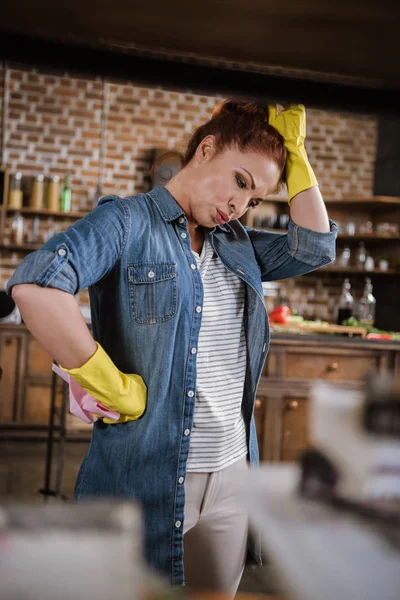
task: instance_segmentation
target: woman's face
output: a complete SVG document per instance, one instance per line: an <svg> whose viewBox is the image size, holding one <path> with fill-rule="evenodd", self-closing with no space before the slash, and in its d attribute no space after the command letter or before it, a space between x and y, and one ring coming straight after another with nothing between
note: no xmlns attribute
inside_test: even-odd
<svg viewBox="0 0 400 600"><path fill-rule="evenodd" d="M280 175L277 165L269 158L257 153L243 152L235 148L229 148L215 155L214 138L210 136L204 140L197 150L195 156L192 160L191 182L188 201L188 219L195 224L208 228L223 224L230 220L240 218L249 208L257 206L264 199L276 191Z"/></svg>

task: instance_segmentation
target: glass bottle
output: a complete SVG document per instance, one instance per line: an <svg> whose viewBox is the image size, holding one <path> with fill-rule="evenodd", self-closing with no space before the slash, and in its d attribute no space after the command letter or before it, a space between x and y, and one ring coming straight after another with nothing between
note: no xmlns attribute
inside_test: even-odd
<svg viewBox="0 0 400 600"><path fill-rule="evenodd" d="M54 212L60 212L60 187L59 183L61 178L57 175L51 177L48 188L47 199L47 207L49 211Z"/></svg>
<svg viewBox="0 0 400 600"><path fill-rule="evenodd" d="M366 325L373 326L375 321L376 298L373 295L373 287L370 278L365 278L365 284L363 294L359 302L358 307L358 319L362 325Z"/></svg>
<svg viewBox="0 0 400 600"><path fill-rule="evenodd" d="M44 191L44 178L43 174L37 174L34 179L32 189L30 200L30 207L38 210L43 209Z"/></svg>
<svg viewBox="0 0 400 600"><path fill-rule="evenodd" d="M342 252L339 261L339 265L342 267L348 267L350 263L351 253L351 249L347 246L346 245Z"/></svg>
<svg viewBox="0 0 400 600"><path fill-rule="evenodd" d="M364 270L365 262L367 257L367 253L364 242L362 240L359 244L359 247L357 253L357 265L356 263L357 268Z"/></svg>
<svg viewBox="0 0 400 600"><path fill-rule="evenodd" d="M18 209L22 208L23 198L23 193L21 187L22 173L18 172L10 176L10 187L8 201L8 206L11 208Z"/></svg>
<svg viewBox="0 0 400 600"><path fill-rule="evenodd" d="M341 295L339 301L337 319L337 324L341 325L343 321L349 318L353 315L354 300L352 295L350 291L351 290L351 286L349 278L345 278L342 287Z"/></svg>
<svg viewBox="0 0 400 600"><path fill-rule="evenodd" d="M20 213L16 213L16 214L11 224L11 240L13 244L18 245L22 245L24 240L24 220Z"/></svg>
<svg viewBox="0 0 400 600"><path fill-rule="evenodd" d="M65 176L64 185L61 194L61 212L67 213L71 211L72 191L70 185L70 177L68 171Z"/></svg>

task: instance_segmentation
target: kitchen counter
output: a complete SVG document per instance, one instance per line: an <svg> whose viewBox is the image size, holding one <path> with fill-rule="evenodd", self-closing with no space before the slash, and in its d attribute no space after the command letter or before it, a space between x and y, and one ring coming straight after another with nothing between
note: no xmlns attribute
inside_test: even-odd
<svg viewBox="0 0 400 600"><path fill-rule="evenodd" d="M400 342L387 340L372 340L356 336L352 337L335 335L330 334L284 333L271 332L271 345L283 344L298 345L319 345L341 347L349 347L371 349L376 349L400 351Z"/></svg>
<svg viewBox="0 0 400 600"><path fill-rule="evenodd" d="M366 374L388 372L400 377L400 342L369 340L357 337L350 338L329 334L311 334L279 333L272 332L270 349L259 384L255 408L255 414L261 455L264 460L292 460L307 443L308 406L313 384L318 378L333 382L340 388L359 389L363 387ZM0 434L27 436L28 432L37 435L39 431L46 432L49 415L52 359L32 336L24 324L0 324L0 366L3 371L0 383ZM72 415L68 415L67 424L71 437L88 427ZM60 381L57 394L61 393Z"/></svg>
<svg viewBox="0 0 400 600"><path fill-rule="evenodd" d="M352 337L328 334L326 333L317 334L301 333L285 333L271 332L271 345L282 345L286 344L293 345L313 345L320 344L339 347L349 346L352 347L371 349L372 348L386 350L400 351L400 342L387 340L370 340L356 336ZM19 325L13 324L0 323L0 331L6 331L10 333L15 332L21 332L31 335L24 323ZM91 324L87 323L89 329Z"/></svg>

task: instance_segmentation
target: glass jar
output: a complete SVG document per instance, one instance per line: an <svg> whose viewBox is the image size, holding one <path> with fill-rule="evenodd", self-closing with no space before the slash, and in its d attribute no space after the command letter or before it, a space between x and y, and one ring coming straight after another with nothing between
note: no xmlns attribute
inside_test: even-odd
<svg viewBox="0 0 400 600"><path fill-rule="evenodd" d="M16 213L16 214L11 224L11 240L13 244L18 245L22 245L24 240L24 220L20 213Z"/></svg>
<svg viewBox="0 0 400 600"><path fill-rule="evenodd" d="M56 212L60 212L60 177L56 175L51 177L48 188L47 201L47 206L49 211Z"/></svg>
<svg viewBox="0 0 400 600"><path fill-rule="evenodd" d="M43 174L39 174L35 176L33 184L32 189L30 200L30 207L34 209L39 210L43 209L44 191L44 178Z"/></svg>
<svg viewBox="0 0 400 600"><path fill-rule="evenodd" d="M18 209L22 208L23 198L23 193L21 187L22 174L19 172L11 175L10 178L10 187L8 200L8 204L10 208Z"/></svg>

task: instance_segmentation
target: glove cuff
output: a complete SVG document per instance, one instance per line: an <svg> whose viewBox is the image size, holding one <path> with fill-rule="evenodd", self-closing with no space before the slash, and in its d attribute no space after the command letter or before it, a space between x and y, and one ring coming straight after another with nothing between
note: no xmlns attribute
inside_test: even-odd
<svg viewBox="0 0 400 600"><path fill-rule="evenodd" d="M312 168L309 162L304 146L301 148L297 148L295 152L289 152L286 165L286 175L289 206L293 197L299 193L312 187L318 186L318 181Z"/></svg>

